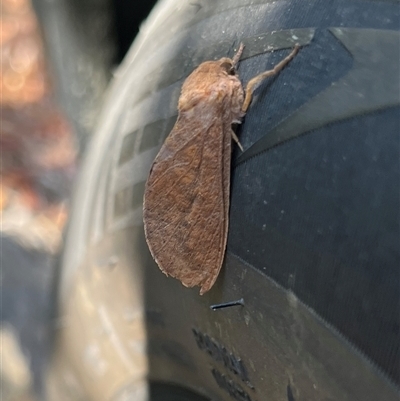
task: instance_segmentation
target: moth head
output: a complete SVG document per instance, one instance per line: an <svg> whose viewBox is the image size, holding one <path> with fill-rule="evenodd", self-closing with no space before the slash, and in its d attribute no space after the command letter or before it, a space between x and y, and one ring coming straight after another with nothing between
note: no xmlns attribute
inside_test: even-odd
<svg viewBox="0 0 400 401"><path fill-rule="evenodd" d="M236 75L236 69L234 65L232 60L228 58L223 58L219 60L219 64L222 70L226 72L229 75Z"/></svg>

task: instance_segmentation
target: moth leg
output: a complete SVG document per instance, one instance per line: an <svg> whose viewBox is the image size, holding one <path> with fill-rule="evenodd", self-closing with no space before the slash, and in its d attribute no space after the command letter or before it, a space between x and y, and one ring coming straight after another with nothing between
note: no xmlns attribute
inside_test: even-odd
<svg viewBox="0 0 400 401"><path fill-rule="evenodd" d="M236 142L242 152L243 152L243 148L237 136L233 130L231 130L232 139Z"/></svg>
<svg viewBox="0 0 400 401"><path fill-rule="evenodd" d="M246 92L244 101L242 107L242 112L246 112L251 102L253 93L258 84L266 78L275 75L281 71L295 56L298 52L300 47L297 43L291 53L277 64L275 65L273 69L264 72L251 79L248 83L246 87Z"/></svg>
<svg viewBox="0 0 400 401"><path fill-rule="evenodd" d="M242 54L244 48L244 44L242 43L241 42L238 50L234 56L232 60L232 61L233 68L237 68L236 67L239 62L239 60Z"/></svg>

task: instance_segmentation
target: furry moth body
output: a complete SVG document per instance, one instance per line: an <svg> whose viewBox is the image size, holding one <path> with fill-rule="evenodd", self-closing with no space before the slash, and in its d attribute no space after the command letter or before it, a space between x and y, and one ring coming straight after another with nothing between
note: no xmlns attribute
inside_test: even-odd
<svg viewBox="0 0 400 401"><path fill-rule="evenodd" d="M240 122L250 104L254 89L264 78L277 74L297 53L300 46L296 45L292 52L272 69L261 74L249 81L245 93L235 70L243 50L242 44L233 59L223 58L217 61L207 61L199 65L184 82L178 104L178 119L154 161L145 188L143 214L146 240L152 255L162 272L179 280L187 287L200 286L200 294L204 294L215 284L223 262L228 234L232 138L241 147L238 139L232 129L232 123Z"/></svg>

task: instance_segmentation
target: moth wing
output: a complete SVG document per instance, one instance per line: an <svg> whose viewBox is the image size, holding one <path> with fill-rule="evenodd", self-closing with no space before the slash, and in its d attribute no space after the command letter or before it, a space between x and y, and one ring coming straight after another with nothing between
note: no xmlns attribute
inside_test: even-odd
<svg viewBox="0 0 400 401"><path fill-rule="evenodd" d="M223 262L225 252L228 228L231 147L231 126L221 118L222 111L214 106L208 109L207 119L197 118L203 114L191 111L180 113L175 125L156 158L146 184L144 202L144 222L146 239L153 257L162 271L166 274L178 279L187 287L201 286L200 294L204 293L212 287L217 278Z"/></svg>

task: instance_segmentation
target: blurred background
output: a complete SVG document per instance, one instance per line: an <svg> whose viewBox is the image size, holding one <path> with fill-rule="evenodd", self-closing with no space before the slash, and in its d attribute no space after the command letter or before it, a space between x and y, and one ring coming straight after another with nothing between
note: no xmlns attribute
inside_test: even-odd
<svg viewBox="0 0 400 401"><path fill-rule="evenodd" d="M56 259L61 243L63 229L68 220L68 202L79 167L81 156L96 124L96 116L101 106L103 97L112 74L124 56L155 1L105 0L94 1L26 0L3 0L0 5L1 31L1 116L1 181L0 204L2 216L1 233L1 261L0 344L1 360L0 369L2 401L40 399L41 388L40 376L45 366L51 331L49 319L53 302L52 292Z"/></svg>

